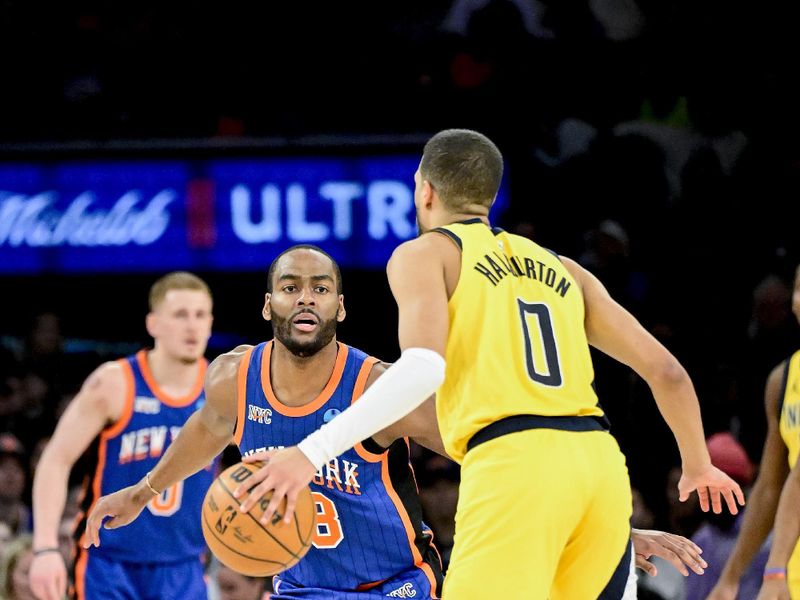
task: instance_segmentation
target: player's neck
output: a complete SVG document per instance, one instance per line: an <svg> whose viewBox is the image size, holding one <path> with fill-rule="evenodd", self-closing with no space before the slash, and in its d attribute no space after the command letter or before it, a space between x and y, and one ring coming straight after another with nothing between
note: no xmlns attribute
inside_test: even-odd
<svg viewBox="0 0 800 600"><path fill-rule="evenodd" d="M489 218L487 214L472 212L451 212L442 212L435 220L435 224L433 228L475 219L479 219L489 226L490 224Z"/></svg>
<svg viewBox="0 0 800 600"><path fill-rule="evenodd" d="M325 388L332 375L336 363L338 351L338 345L335 338L312 357L299 357L293 354L284 346L276 340L273 345L270 361L270 379L272 390L278 400L285 405L294 407L306 405L315 400Z"/></svg>
<svg viewBox="0 0 800 600"><path fill-rule="evenodd" d="M201 360L192 363L186 363L169 355L161 349L157 348L146 353L147 364L156 383L167 393L174 396L183 396L196 386Z"/></svg>

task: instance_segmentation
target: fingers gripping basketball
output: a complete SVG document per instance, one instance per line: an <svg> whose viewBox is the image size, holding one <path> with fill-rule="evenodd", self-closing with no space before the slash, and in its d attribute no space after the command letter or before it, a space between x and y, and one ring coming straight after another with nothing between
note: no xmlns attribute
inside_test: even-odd
<svg viewBox="0 0 800 600"><path fill-rule="evenodd" d="M213 554L225 565L243 574L251 576L267 576L276 574L294 565L308 552L315 529L315 507L309 488L302 490L298 496L293 520L290 524L282 523L286 502L282 503L268 525L262 525L259 520L269 503L272 494L267 494L247 514L239 511L240 502L232 495L235 489L261 467L261 463L238 463L225 470L212 484L205 497L201 518L204 537Z"/></svg>

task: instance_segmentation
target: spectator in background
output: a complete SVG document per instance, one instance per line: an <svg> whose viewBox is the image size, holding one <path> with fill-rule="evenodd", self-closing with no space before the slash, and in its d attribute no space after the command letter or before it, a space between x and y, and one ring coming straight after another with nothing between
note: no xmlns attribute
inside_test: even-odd
<svg viewBox="0 0 800 600"><path fill-rule="evenodd" d="M18 430L21 420L21 416L25 403L25 397L22 391L21 370L13 354L4 347L0 346L0 431L9 431Z"/></svg>
<svg viewBox="0 0 800 600"><path fill-rule="evenodd" d="M10 528L4 521L0 521L0 561L2 561L6 551L7 546L11 543L14 537Z"/></svg>
<svg viewBox="0 0 800 600"><path fill-rule="evenodd" d="M32 544L32 539L30 535L23 535L11 543L8 547L0 565L0 594L2 594L2 600L36 600L29 586L28 579L28 572L33 559Z"/></svg>
<svg viewBox="0 0 800 600"><path fill-rule="evenodd" d="M704 523L691 539L704 550L703 556L708 565L702 577L691 572L685 583L687 591L686 600L702 600L706 598L718 580L726 560L731 553L741 527L743 516L750 508L746 507L744 511L738 515L708 513L704 515ZM712 435L708 440L708 447L712 462L736 481L744 488L752 483L755 472L755 468L742 446L731 433L723 432ZM746 599L755 598L760 588L763 569L766 563L769 550L769 540L762 545L755 558L741 579L739 597Z"/></svg>
<svg viewBox="0 0 800 600"><path fill-rule="evenodd" d="M0 441L0 521L5 522L13 534L19 534L30 531L30 511L23 499L27 482L25 451L20 441L12 433L1 433Z"/></svg>

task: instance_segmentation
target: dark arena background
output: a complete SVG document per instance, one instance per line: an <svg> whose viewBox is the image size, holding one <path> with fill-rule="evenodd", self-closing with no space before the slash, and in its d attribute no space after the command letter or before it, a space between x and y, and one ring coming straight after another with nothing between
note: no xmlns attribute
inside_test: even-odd
<svg viewBox="0 0 800 600"><path fill-rule="evenodd" d="M233 2L207 10L193 3L51 3L8 0L0 4L0 465L0 531L3 547L31 530L31 483L36 461L63 408L93 368L149 344L144 324L149 286L166 271L189 270L206 279L214 295L214 332L206 357L272 336L261 316L267 268L278 252L295 243L317 243L342 264L347 319L338 330L339 339L390 362L398 357L396 308L386 282L385 263L396 245L416 235L413 176L426 139L443 128L473 128L493 138L505 156L506 171L493 222L582 263L688 368L700 398L706 435L722 433L711 457L752 485L766 434L764 388L767 374L800 346L800 329L791 309L795 270L800 262L800 150L798 146L796 4L771 2L748 6L717 2L627 0L593 1L505 0L299 4ZM645 383L625 367L595 353L596 387L628 462L635 497L634 526L662 529L689 537L710 524L694 503L678 504L674 478L680 457ZM445 460L414 447L414 462L425 514L446 560L451 543L459 470ZM659 577L639 576L641 598L697 598L698 576L674 577L663 561ZM79 465L70 481L80 485L86 468ZM719 577L719 564L704 577Z"/></svg>

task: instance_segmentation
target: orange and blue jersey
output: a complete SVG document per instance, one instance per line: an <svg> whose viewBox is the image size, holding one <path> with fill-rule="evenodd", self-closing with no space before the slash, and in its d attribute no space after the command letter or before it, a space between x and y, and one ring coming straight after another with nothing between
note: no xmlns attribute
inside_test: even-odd
<svg viewBox="0 0 800 600"><path fill-rule="evenodd" d="M83 512L76 529L76 535L84 535L86 517L96 499L139 482L158 462L190 416L204 404L203 381L207 363L202 359L194 388L183 398L171 397L158 387L149 369L146 352L142 351L119 362L127 381L127 391L124 411L118 420L100 433L93 446L96 456L96 466L83 501ZM81 549L76 566L76 587L80 588L87 562L93 556L107 560L138 564L170 563L188 560L197 562L206 549L200 526L201 505L206 492L217 472L214 464L168 489L150 502L135 521L128 526L112 530L101 530L101 545L87 552Z"/></svg>
<svg viewBox="0 0 800 600"><path fill-rule="evenodd" d="M311 485L317 513L317 525L310 551L298 564L283 572L275 581L278 598L315 597L310 590L319 590L319 597L334 590L342 598L360 598L373 595L392 595L396 590L408 597L437 598L441 579L441 560L432 542L432 534L422 520L415 479L409 460L408 439L399 439L386 450L370 439L343 453L319 470ZM292 446L343 411L363 393L370 372L377 360L352 347L339 343L337 357L330 380L317 398L304 406L290 407L276 399L270 380L270 357L274 342L265 342L247 351L240 364L238 382L238 414L235 439L243 456L266 449Z"/></svg>

